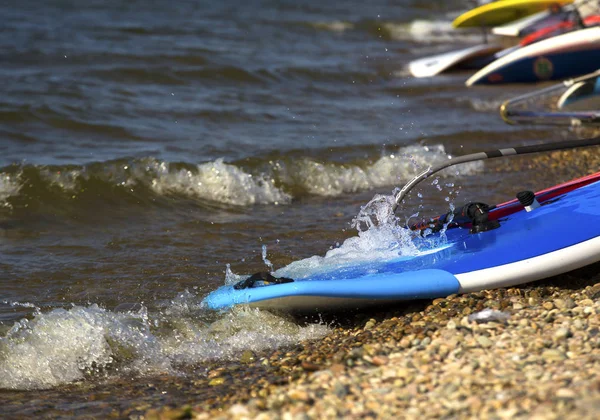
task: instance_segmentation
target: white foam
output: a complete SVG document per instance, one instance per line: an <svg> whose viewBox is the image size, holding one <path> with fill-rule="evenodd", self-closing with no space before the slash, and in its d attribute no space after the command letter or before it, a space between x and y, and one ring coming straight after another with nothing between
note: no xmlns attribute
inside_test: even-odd
<svg viewBox="0 0 600 420"><path fill-rule="evenodd" d="M398 149L398 153L393 153L382 156L376 162L363 168L356 165L349 165L337 166L333 164L324 164L308 160L301 161L296 179L309 193L324 196L335 196L345 193L351 193L378 187L402 184L414 177L422 168L436 165L450 158L442 145L424 146L413 145ZM460 173L464 175L472 174L481 171L483 165L481 161L460 165ZM441 177L449 175L456 172L440 172Z"/></svg>
<svg viewBox="0 0 600 420"><path fill-rule="evenodd" d="M238 167L224 162L223 159L218 159L213 162L204 163L197 166L197 172L183 169L171 173L164 163L158 166L157 176L151 182L152 189L159 194L174 192L227 204L246 206L256 204L286 204L291 201L291 197L276 187L273 180L264 175L256 176L247 173Z"/></svg>
<svg viewBox="0 0 600 420"><path fill-rule="evenodd" d="M339 21L332 21L330 22L318 22L310 24L315 28L334 32L343 32L347 30L350 30L354 28L354 24L349 22Z"/></svg>
<svg viewBox="0 0 600 420"><path fill-rule="evenodd" d="M200 313L199 297L185 291L164 306L161 312L149 315L144 308L137 312L113 312L94 305L87 307L75 306L70 309L56 309L46 313L39 313L31 320L24 319L14 325L6 335L0 339L0 389L43 389L86 379L97 375L146 374L166 373L178 375L181 364L195 364L211 359L229 359L237 357L241 351L248 349L256 351L297 343L302 340L320 338L330 330L327 326L315 324L302 327L289 320L268 313L246 308L236 308L208 326Z"/></svg>
<svg viewBox="0 0 600 420"><path fill-rule="evenodd" d="M163 367L165 359L160 356L160 345L148 335L148 324L142 317L108 312L95 305L85 308L76 306L69 310L57 309L45 314L39 314L31 321L25 319L15 324L5 337L0 339L0 388L17 389L33 389L46 388L83 379L86 374L93 370L105 368L115 362L115 347L127 348L134 358L134 363L129 368L144 367ZM152 363L138 363L150 359Z"/></svg>
<svg viewBox="0 0 600 420"><path fill-rule="evenodd" d="M358 216L354 219L353 224L358 230L358 235L347 239L339 246L327 252L324 257L316 256L294 262L276 271L275 275L298 279L310 277L318 274L353 266L366 266L370 264L375 271L377 266L387 261L408 258L422 253L413 242L414 233L402 226L392 209L394 201L394 194L387 196L377 195L366 205L362 208Z"/></svg>
<svg viewBox="0 0 600 420"><path fill-rule="evenodd" d="M345 267L364 265L370 262L378 264L403 257L418 255L419 251L411 240L411 235L407 230L386 225L382 227L374 228L361 232L356 236L345 240L342 245L327 252L324 257L316 256L294 262L276 271L274 275L298 279L307 278L318 274L341 269Z"/></svg>
<svg viewBox="0 0 600 420"><path fill-rule="evenodd" d="M83 169L55 170L51 171L43 168L40 172L46 179L49 182L53 185L57 186L66 191L75 191L77 188L77 184L78 180L82 175L84 171Z"/></svg>
<svg viewBox="0 0 600 420"><path fill-rule="evenodd" d="M304 340L309 340L321 338L330 331L329 327L321 324L311 324L302 327L290 320L268 312L243 306L239 306L224 314L222 318L214 322L207 328L199 328L197 322L184 318L179 318L177 326L178 336L171 335L164 341L165 351L175 363L193 364L203 360L212 359L233 359L243 350L251 350L256 352L266 349L273 349L283 346L288 346Z"/></svg>
<svg viewBox="0 0 600 420"><path fill-rule="evenodd" d="M421 43L445 43L453 41L468 42L481 42L482 37L480 33L462 30L458 31L452 26L452 22L448 20L416 20L409 23L385 23L382 25L389 33L392 39L397 40L409 40Z"/></svg>
<svg viewBox="0 0 600 420"><path fill-rule="evenodd" d="M0 206L6 207L10 207L10 203L6 200L10 197L17 195L22 186L19 180L19 175L12 175L4 173L0 173Z"/></svg>

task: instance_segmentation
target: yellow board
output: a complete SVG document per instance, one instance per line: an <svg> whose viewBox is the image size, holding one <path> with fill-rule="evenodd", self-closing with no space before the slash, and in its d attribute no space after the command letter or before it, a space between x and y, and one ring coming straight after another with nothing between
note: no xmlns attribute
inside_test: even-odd
<svg viewBox="0 0 600 420"><path fill-rule="evenodd" d="M550 8L552 6L569 4L574 0L502 0L489 3L471 10L461 15L454 20L453 25L456 28L491 26L501 25Z"/></svg>

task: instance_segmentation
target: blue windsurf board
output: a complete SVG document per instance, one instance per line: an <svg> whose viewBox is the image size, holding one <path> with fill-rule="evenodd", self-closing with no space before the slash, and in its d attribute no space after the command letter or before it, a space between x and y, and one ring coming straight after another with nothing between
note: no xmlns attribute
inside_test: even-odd
<svg viewBox="0 0 600 420"><path fill-rule="evenodd" d="M206 296L202 305L214 311L242 304L268 309L291 311L326 311L429 298L444 297L448 295L516 285L553 276L600 261L600 173L534 194L541 206L531 211L515 200L496 206L489 213L489 219L499 221L499 227L473 234L468 226L459 226L425 236L415 236L414 241L417 251L408 256L399 253L396 257L346 264L323 271L306 274L283 284L271 284L267 282L258 282L251 287L240 287L240 283L223 286ZM288 274L285 267L272 274Z"/></svg>

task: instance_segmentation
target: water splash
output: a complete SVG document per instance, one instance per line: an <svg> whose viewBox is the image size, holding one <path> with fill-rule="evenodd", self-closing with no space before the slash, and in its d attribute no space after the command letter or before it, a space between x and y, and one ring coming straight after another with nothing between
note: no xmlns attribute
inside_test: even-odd
<svg viewBox="0 0 600 420"><path fill-rule="evenodd" d="M267 246L263 244L262 247L262 257L263 261L267 267L268 267L270 272L273 272L274 268L273 269L273 265L271 262L267 257Z"/></svg>
<svg viewBox="0 0 600 420"><path fill-rule="evenodd" d="M406 23L385 23L381 26L389 35L392 40L408 40L420 43L437 43L460 42L469 42L480 41L482 35L474 31L457 31L453 28L451 20L428 20L421 19Z"/></svg>
<svg viewBox="0 0 600 420"><path fill-rule="evenodd" d="M230 264L226 264L225 281L225 285L232 285L238 283L248 277L246 276L236 274L231 270L231 266Z"/></svg>
<svg viewBox="0 0 600 420"><path fill-rule="evenodd" d="M0 173L0 207L11 207L11 206L7 199L18 194L20 189L22 185L19 179L19 174L13 175L4 173Z"/></svg>
<svg viewBox="0 0 600 420"><path fill-rule="evenodd" d="M159 343L149 332L149 325L142 314L120 314L112 313L93 305L87 308L76 306L69 310L55 309L45 314L39 314L32 320L24 319L16 323L6 336L0 339L0 388L17 389L26 389L47 388L70 382L81 380L87 375L102 370L127 358L133 359L127 366L128 370L148 370L154 368L163 369L169 365L161 353Z"/></svg>
<svg viewBox="0 0 600 420"><path fill-rule="evenodd" d="M184 169L171 173L165 165L157 165L157 175L152 181L152 189L159 194L174 192L206 199L222 203L246 206L256 204L288 204L292 197L279 189L274 184L274 180L264 175L255 176L245 172L237 166L225 163L222 158L215 161L202 164L197 166L197 173L190 170Z"/></svg>
<svg viewBox="0 0 600 420"><path fill-rule="evenodd" d="M386 195L376 194L366 205L362 206L357 216L351 221L351 226L356 229L359 233L371 229L378 227L376 226L392 225L396 224L398 219L394 212L395 198L399 190L395 189L393 195Z"/></svg>
<svg viewBox="0 0 600 420"><path fill-rule="evenodd" d="M361 211L353 220L352 225L357 228L357 236L346 239L341 245L328 251L324 257L316 256L294 262L276 271L274 275L299 279L306 278L352 266L365 265L379 265L387 261L418 255L422 252L413 241L414 234L400 224L399 220L392 210L395 196L376 195Z"/></svg>
<svg viewBox="0 0 600 420"><path fill-rule="evenodd" d="M181 374L186 371L180 367L214 359L225 360L235 359L242 350L260 351L290 345L303 340L320 338L329 332L329 327L320 324L298 325L291 320L262 311L243 307L237 308L214 319L215 314L211 314L210 323L200 306L199 297L185 290L163 306L159 312L150 313L141 305L137 311L110 311L94 305L55 309L46 313L37 313L32 320L24 319L16 323L0 341L0 389L42 389L99 377L126 375L141 375L162 373Z"/></svg>

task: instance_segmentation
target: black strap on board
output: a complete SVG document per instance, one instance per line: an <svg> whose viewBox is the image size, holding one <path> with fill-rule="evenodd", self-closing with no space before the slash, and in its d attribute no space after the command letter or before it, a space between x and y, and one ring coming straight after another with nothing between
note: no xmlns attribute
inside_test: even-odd
<svg viewBox="0 0 600 420"><path fill-rule="evenodd" d="M252 275L246 279L234 284L233 288L237 290L245 289L254 287L256 282L261 282L269 284L281 284L293 282L294 280L289 278L281 277L276 277L268 272L259 272Z"/></svg>

